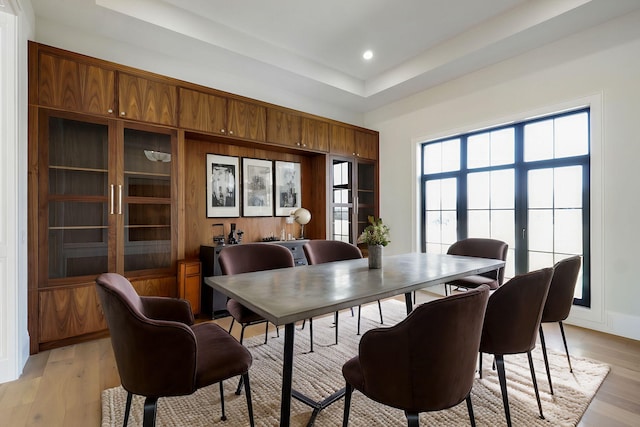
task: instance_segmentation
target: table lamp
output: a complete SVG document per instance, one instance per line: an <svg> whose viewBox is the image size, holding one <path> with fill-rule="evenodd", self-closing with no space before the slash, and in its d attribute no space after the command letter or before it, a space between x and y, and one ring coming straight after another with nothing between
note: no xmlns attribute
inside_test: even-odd
<svg viewBox="0 0 640 427"><path fill-rule="evenodd" d="M306 209L301 207L302 208L299 208L293 212L293 216L296 222L301 225L301 232L300 239L304 239L304 226L309 223L310 219L311 219L311 215L310 211Z"/></svg>

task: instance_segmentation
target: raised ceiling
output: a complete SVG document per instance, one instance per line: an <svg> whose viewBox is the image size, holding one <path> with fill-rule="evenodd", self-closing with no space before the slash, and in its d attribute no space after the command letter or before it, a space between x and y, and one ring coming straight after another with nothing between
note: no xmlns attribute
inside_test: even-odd
<svg viewBox="0 0 640 427"><path fill-rule="evenodd" d="M312 99L316 98L359 113L366 112L420 91L522 53L598 24L640 7L640 0L326 0L318 1L278 0L31 0L37 18L58 24L178 57L196 54L201 64L224 64L225 70L250 81L255 81ZM367 62L361 57L366 48L374 51L374 58Z"/></svg>

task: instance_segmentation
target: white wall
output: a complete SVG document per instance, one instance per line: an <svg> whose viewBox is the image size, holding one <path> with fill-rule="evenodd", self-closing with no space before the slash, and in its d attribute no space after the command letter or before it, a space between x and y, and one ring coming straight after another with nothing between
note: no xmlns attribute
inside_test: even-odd
<svg viewBox="0 0 640 427"><path fill-rule="evenodd" d="M0 383L16 379L20 375L29 355L29 338L27 332L27 246L26 242L27 216L27 40L32 34L34 18L29 0L8 2L12 9L8 12L0 12L0 44L2 55L0 62L0 198L1 202L0 207Z"/></svg>
<svg viewBox="0 0 640 427"><path fill-rule="evenodd" d="M364 117L366 126L380 131L381 215L392 229L392 242L386 250L392 254L418 249L419 232L417 147L423 141L585 104L592 107L592 258L592 308L588 310L574 307L569 322L583 326L640 340L640 284L638 278L640 228L638 217L640 210L640 79L640 12L636 12L515 58L487 68L369 113Z"/></svg>

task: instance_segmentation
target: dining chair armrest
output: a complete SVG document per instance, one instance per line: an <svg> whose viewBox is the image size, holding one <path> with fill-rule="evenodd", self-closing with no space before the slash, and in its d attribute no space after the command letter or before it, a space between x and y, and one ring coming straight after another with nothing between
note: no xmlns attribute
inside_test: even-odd
<svg viewBox="0 0 640 427"><path fill-rule="evenodd" d="M150 296L140 297L145 315L151 319L173 321L179 322L188 325L193 325L194 321L194 318L190 303L184 299Z"/></svg>

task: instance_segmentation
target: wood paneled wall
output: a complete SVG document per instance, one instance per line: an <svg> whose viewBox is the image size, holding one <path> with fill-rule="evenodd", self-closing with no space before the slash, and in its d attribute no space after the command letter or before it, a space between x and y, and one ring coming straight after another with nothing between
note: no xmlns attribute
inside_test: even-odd
<svg viewBox="0 0 640 427"><path fill-rule="evenodd" d="M194 139L186 136L184 146L184 173L185 232L184 239L185 245L184 258L199 258L199 247L203 244L212 244L214 231L212 225L220 223L224 224L225 238L230 232L230 223L236 223L236 229L244 232L243 243L259 241L272 235L279 238L282 227L296 237L300 235L300 226L296 223L288 226L285 222L285 217L250 217L228 218L206 218L206 154L215 154L247 158L300 162L301 168L302 206L310 210L312 217L311 221L305 228L305 237L324 238L324 226L326 214L325 196L326 168L326 155L313 155L309 156L279 151L272 151L248 146L228 144L228 140L214 137L207 139Z"/></svg>

